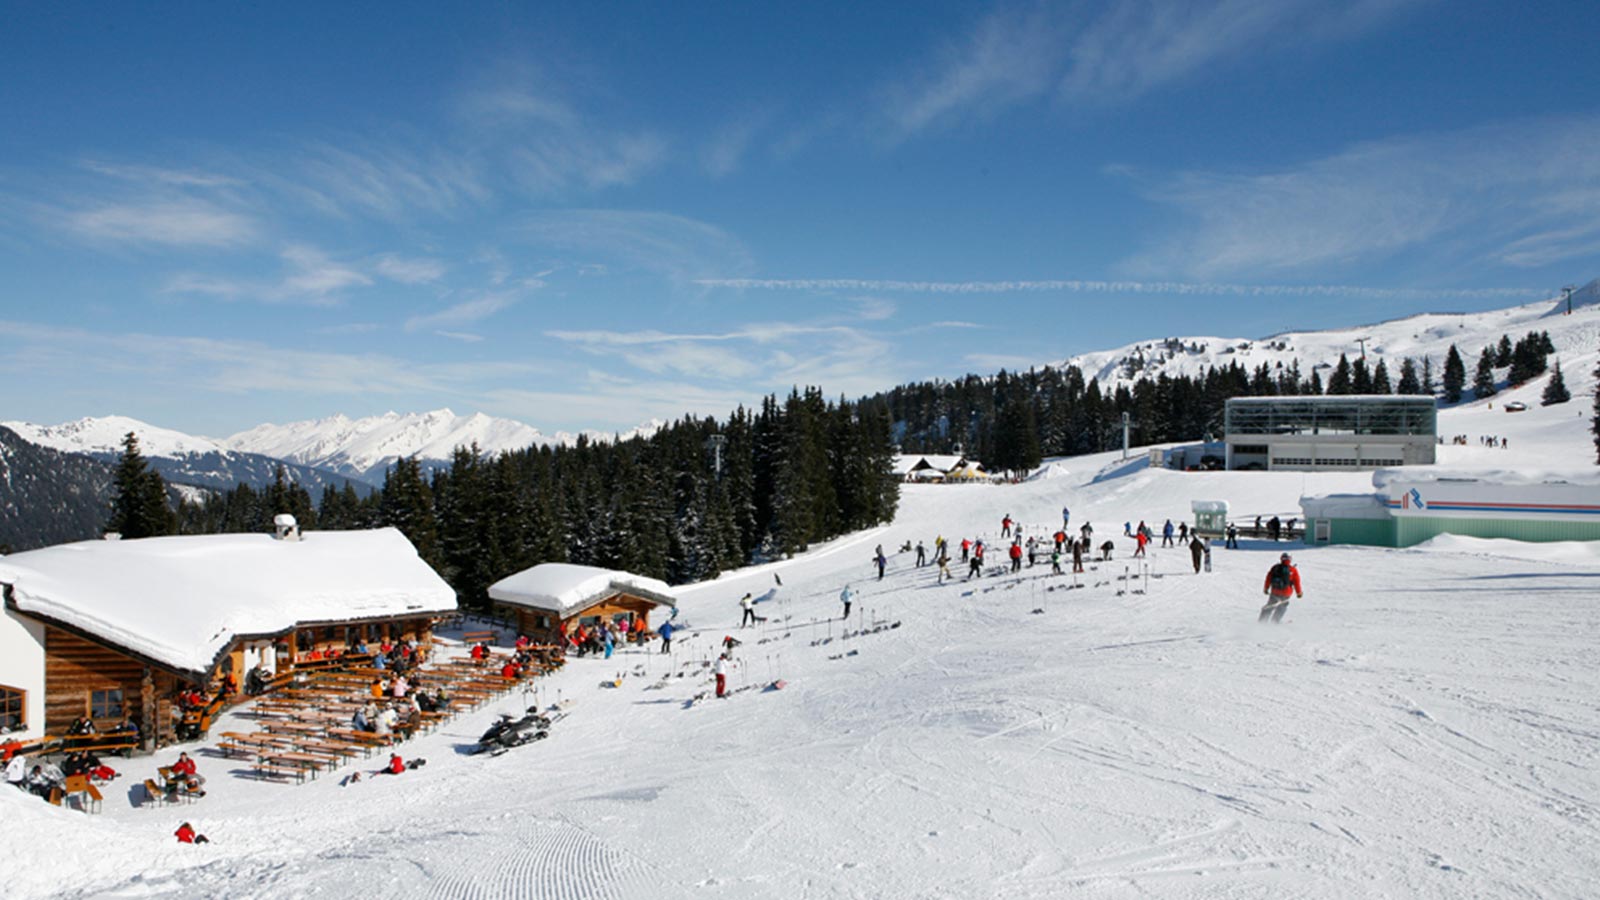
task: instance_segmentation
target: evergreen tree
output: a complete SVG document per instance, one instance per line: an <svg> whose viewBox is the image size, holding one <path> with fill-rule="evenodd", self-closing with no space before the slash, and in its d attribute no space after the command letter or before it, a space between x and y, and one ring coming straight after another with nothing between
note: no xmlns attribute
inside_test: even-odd
<svg viewBox="0 0 1600 900"><path fill-rule="evenodd" d="M416 548L422 559L438 570L442 568L432 492L422 474L420 462L413 456L398 458L392 468L386 472L379 510L381 525L398 528Z"/></svg>
<svg viewBox="0 0 1600 900"><path fill-rule="evenodd" d="M1364 358L1358 358L1351 367L1351 393L1365 395L1373 393L1373 380Z"/></svg>
<svg viewBox="0 0 1600 900"><path fill-rule="evenodd" d="M1393 393L1389 374L1384 360L1379 359L1372 373L1370 389L1370 393L1387 395Z"/></svg>
<svg viewBox="0 0 1600 900"><path fill-rule="evenodd" d="M1354 393L1354 383L1352 367L1346 355L1342 353L1336 366L1328 381L1326 391L1327 395L1348 395Z"/></svg>
<svg viewBox="0 0 1600 900"><path fill-rule="evenodd" d="M1494 352L1493 364L1496 368L1511 366L1513 359L1513 345L1508 336L1503 334Z"/></svg>
<svg viewBox="0 0 1600 900"><path fill-rule="evenodd" d="M1433 396L1437 395L1437 387L1434 381L1431 361L1431 357L1425 355L1423 358L1423 369L1421 387L1421 391L1424 395Z"/></svg>
<svg viewBox="0 0 1600 900"><path fill-rule="evenodd" d="M1452 344L1448 352L1444 368L1442 381L1445 401L1452 404L1460 402L1462 398L1466 375L1464 363L1455 345Z"/></svg>
<svg viewBox="0 0 1600 900"><path fill-rule="evenodd" d="M123 451L113 475L113 494L111 514L106 530L130 539L173 534L177 531L178 515L168 506L166 485L159 473L149 467L139 448L138 437L130 431L123 439Z"/></svg>
<svg viewBox="0 0 1600 900"><path fill-rule="evenodd" d="M1481 400L1494 396L1497 392L1494 365L1495 354L1493 348L1486 347L1480 357L1473 383L1474 394L1476 399Z"/></svg>
<svg viewBox="0 0 1600 900"><path fill-rule="evenodd" d="M1541 397L1541 405L1548 406L1567 402L1572 398L1564 382L1558 359L1554 367Z"/></svg>
<svg viewBox="0 0 1600 900"><path fill-rule="evenodd" d="M1592 411L1593 412L1591 430L1595 438L1595 444L1597 456L1597 464L1600 464L1600 363L1598 363L1592 373L1592 377L1596 386L1593 392L1594 396Z"/></svg>
<svg viewBox="0 0 1600 900"><path fill-rule="evenodd" d="M1418 375L1417 365L1411 357L1405 357L1402 362L1399 380L1396 386L1396 393L1403 395L1419 395L1423 393L1422 383Z"/></svg>

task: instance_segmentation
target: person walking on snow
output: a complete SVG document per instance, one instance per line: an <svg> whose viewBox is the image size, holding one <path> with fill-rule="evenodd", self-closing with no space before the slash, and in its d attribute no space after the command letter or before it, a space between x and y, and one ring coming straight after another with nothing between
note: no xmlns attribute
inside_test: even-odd
<svg viewBox="0 0 1600 900"><path fill-rule="evenodd" d="M1205 548L1204 544L1197 534L1189 541L1189 547L1195 573L1199 574L1201 571Z"/></svg>
<svg viewBox="0 0 1600 900"><path fill-rule="evenodd" d="M1083 561L1084 553L1087 546L1087 541L1074 540L1072 543L1072 551L1073 569L1074 573L1084 573Z"/></svg>
<svg viewBox="0 0 1600 900"><path fill-rule="evenodd" d="M1020 572L1022 567L1022 548L1020 544L1013 542L1010 546L1008 552L1011 563L1011 571L1014 573Z"/></svg>
<svg viewBox="0 0 1600 900"><path fill-rule="evenodd" d="M926 552L923 542L919 540L916 546L916 566L920 568L926 564Z"/></svg>
<svg viewBox="0 0 1600 900"><path fill-rule="evenodd" d="M1132 526L1131 521L1125 521L1124 526L1125 537L1133 537Z"/></svg>
<svg viewBox="0 0 1600 900"><path fill-rule="evenodd" d="M658 634L662 640L662 648L660 652L664 654L670 654L670 645L675 628L670 621L662 624L658 630Z"/></svg>
<svg viewBox="0 0 1600 900"><path fill-rule="evenodd" d="M714 672L716 685L716 695L719 699L727 697L726 688L726 680L728 668L728 655L724 653L719 656L714 668Z"/></svg>
<svg viewBox="0 0 1600 900"><path fill-rule="evenodd" d="M850 613L853 595L848 585L845 585L840 594L839 598L843 606L843 611L841 617L842 620L847 620Z"/></svg>
<svg viewBox="0 0 1600 900"><path fill-rule="evenodd" d="M1062 530L1067 530L1070 520L1070 511L1068 507L1064 506L1062 510L1062 516L1063 520L1062 525Z"/></svg>
<svg viewBox="0 0 1600 900"><path fill-rule="evenodd" d="M743 611L743 615L740 628L755 624L755 614L753 608L753 601L752 594L748 592L739 600Z"/></svg>
<svg viewBox="0 0 1600 900"><path fill-rule="evenodd" d="M1013 521L1008 513L1002 520L1002 537L1009 537L1011 533Z"/></svg>
<svg viewBox="0 0 1600 900"><path fill-rule="evenodd" d="M1291 598L1303 598L1301 581L1297 568L1293 565L1290 554L1283 553L1278 564L1274 565L1269 571L1264 582L1263 593L1269 598L1267 604L1263 606L1258 621L1264 623L1270 618L1275 623L1281 622Z"/></svg>
<svg viewBox="0 0 1600 900"><path fill-rule="evenodd" d="M971 541L967 538L963 538L960 544L963 562L967 562L969 558L969 552L972 545Z"/></svg>
<svg viewBox="0 0 1600 900"><path fill-rule="evenodd" d="M1163 528L1163 540L1162 544L1163 548L1172 547L1173 545L1175 528L1171 520L1167 519Z"/></svg>
<svg viewBox="0 0 1600 900"><path fill-rule="evenodd" d="M1062 574L1061 565L1061 551L1058 549L1052 551L1050 559L1051 559L1052 573L1057 575Z"/></svg>
<svg viewBox="0 0 1600 900"><path fill-rule="evenodd" d="M886 558L880 547L875 560L878 572L878 580L882 580L885 574L886 562Z"/></svg>
<svg viewBox="0 0 1600 900"><path fill-rule="evenodd" d="M1142 529L1137 534L1135 538L1136 542L1136 549L1133 555L1136 558L1141 558L1145 556L1145 549L1150 540Z"/></svg>
<svg viewBox="0 0 1600 900"><path fill-rule="evenodd" d="M941 554L937 560L939 570L938 579L938 583L942 584L945 579L950 578L954 578L948 567L949 561L949 556Z"/></svg>

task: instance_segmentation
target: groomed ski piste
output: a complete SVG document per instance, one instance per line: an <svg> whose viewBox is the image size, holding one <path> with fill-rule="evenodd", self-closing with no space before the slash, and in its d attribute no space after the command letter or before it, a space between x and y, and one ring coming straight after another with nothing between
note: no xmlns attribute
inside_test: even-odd
<svg viewBox="0 0 1600 900"><path fill-rule="evenodd" d="M144 810L138 785L181 748L121 762L100 816L54 808L16 791L0 790L0 896L35 897L535 897L1592 897L1600 895L1600 603L1600 547L1444 538L1406 551L1245 541L1239 550L1213 549L1214 572L1194 575L1186 550L1152 549L1146 579L1121 524L1188 520L1191 499L1230 500L1236 519L1296 514L1302 493L1370 490L1370 474L1178 473L1104 455L1052 461L1035 479L1011 486L906 486L895 522L685 590L673 656L625 651L612 660L574 659L561 672L400 748L427 766L342 787L334 776L299 785L262 784L229 775L230 761L200 756L209 794L194 805ZM1441 434L1506 435L1510 447L1443 446L1441 469L1589 467L1589 381L1570 365L1573 403L1539 409L1536 384L1495 400L1527 399L1533 409L1511 415L1473 403L1441 414ZM995 546L988 569L1003 567L1000 520L1008 514L1041 537L1059 526L1062 505L1118 546L1114 558L1079 577L1046 575L1048 564L976 579L937 584L935 567L916 568L901 544L982 537ZM560 699L569 713L544 740L492 757L464 753L498 714ZM1278 627L1256 624L1265 571L1283 550L1294 554L1307 590ZM739 638L730 699L688 702L711 689L707 663L727 634ZM739 630L739 596L775 588L761 627ZM187 820L212 840L205 846L178 845L172 831ZM844 584L857 594L849 626L836 620ZM879 582L871 558L880 543L891 558Z"/></svg>

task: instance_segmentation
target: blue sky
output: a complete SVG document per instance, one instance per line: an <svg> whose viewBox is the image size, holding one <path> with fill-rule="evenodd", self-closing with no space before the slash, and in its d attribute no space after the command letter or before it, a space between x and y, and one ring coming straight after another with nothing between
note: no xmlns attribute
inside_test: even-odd
<svg viewBox="0 0 1600 900"><path fill-rule="evenodd" d="M518 418L544 429L617 429L690 411L717 414L798 383L852 396L911 380L1029 365L1146 338L1180 334L1242 335L1370 321L1426 310L1506 307L1600 275L1600 25L1596 4L1455 4L1417 0L1144 0L1122 3L712 4L261 4L6 4L0 50L0 369L8 389L1 417L46 422L117 413L196 433L224 435L264 421L448 407Z"/></svg>

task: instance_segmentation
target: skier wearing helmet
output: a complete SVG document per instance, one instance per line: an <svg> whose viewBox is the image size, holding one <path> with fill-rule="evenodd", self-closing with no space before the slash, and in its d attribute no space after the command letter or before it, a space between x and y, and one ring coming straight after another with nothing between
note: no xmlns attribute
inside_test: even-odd
<svg viewBox="0 0 1600 900"><path fill-rule="evenodd" d="M1263 606L1258 621L1264 623L1270 618L1274 623L1281 622L1291 597L1298 598L1303 597L1300 577L1297 568L1293 565L1290 554L1284 552L1280 557L1280 561L1270 569L1264 582L1263 592L1268 598L1267 604Z"/></svg>

